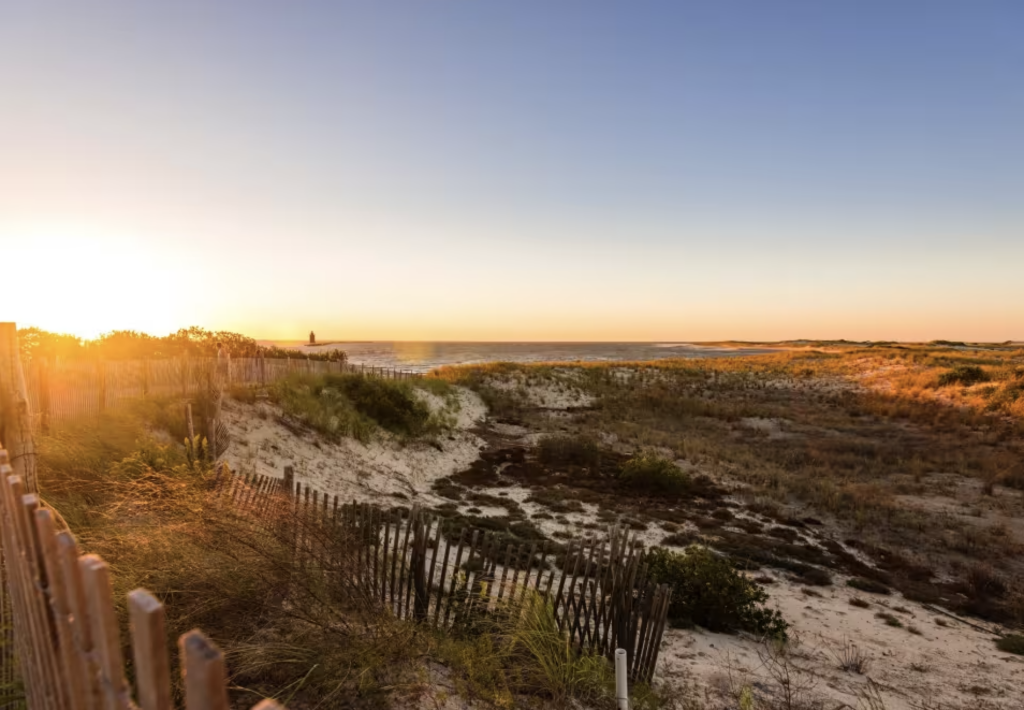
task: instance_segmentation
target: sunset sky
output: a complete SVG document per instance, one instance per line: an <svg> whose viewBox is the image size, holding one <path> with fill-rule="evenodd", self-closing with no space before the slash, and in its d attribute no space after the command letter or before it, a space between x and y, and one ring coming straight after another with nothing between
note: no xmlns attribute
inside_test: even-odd
<svg viewBox="0 0 1024 710"><path fill-rule="evenodd" d="M323 338L423 340L679 340L820 338L1024 340L1024 3L1017 0L614 2L591 0L288 2L44 0L0 3L0 319L85 335L127 327L161 334L192 324L265 338L300 338L312 328Z"/></svg>

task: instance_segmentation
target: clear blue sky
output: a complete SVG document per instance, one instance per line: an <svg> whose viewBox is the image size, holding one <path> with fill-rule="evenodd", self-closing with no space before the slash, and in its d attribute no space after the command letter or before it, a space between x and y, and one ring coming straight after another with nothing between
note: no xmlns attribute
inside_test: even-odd
<svg viewBox="0 0 1024 710"><path fill-rule="evenodd" d="M129 326L159 332L190 324L239 330L261 337L299 337L311 328L328 337L417 339L684 340L813 337L1024 339L1024 2L969 1L530 2L176 2L44 1L0 4L0 238L9 293L32 294L0 305L2 317L83 334Z"/></svg>

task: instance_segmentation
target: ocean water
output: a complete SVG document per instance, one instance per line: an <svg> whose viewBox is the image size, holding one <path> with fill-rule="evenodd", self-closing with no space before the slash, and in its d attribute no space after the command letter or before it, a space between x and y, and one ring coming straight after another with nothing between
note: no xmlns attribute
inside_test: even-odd
<svg viewBox="0 0 1024 710"><path fill-rule="evenodd" d="M275 343L280 346L308 352L336 349L344 350L352 363L400 369L417 372L426 372L441 365L486 363L499 361L523 363L558 361L617 361L712 357L732 357L770 352L769 349L708 347L685 343L600 343L434 342L333 342L313 347L292 341Z"/></svg>

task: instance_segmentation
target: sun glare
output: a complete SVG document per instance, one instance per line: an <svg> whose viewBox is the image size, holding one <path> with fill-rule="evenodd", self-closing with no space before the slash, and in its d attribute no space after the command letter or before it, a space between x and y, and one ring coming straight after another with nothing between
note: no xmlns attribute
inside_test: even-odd
<svg viewBox="0 0 1024 710"><path fill-rule="evenodd" d="M16 311L5 316L18 318L19 327L33 326L88 338L113 330L134 329L156 334L171 332L188 319L182 308L191 298L187 296L188 284L181 281L176 289L169 271L160 264L158 255L140 249L137 242L129 250L115 240L34 234L26 240L5 239L1 241L19 244L11 250L12 264L25 265L7 269L8 281L19 302Z"/></svg>

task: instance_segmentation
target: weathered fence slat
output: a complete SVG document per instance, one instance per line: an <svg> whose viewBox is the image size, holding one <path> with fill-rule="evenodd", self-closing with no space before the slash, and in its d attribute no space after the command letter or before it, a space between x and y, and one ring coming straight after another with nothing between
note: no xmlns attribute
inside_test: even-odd
<svg viewBox="0 0 1024 710"><path fill-rule="evenodd" d="M144 590L138 589L129 593L128 599L132 629L137 695L141 710L171 710L172 704L170 689L171 683L163 605L154 597Z"/></svg>
<svg viewBox="0 0 1024 710"><path fill-rule="evenodd" d="M227 680L223 654L205 635L198 631L192 631L182 637L180 641L181 654L184 660L182 665L185 694L186 710L229 710L230 706L227 691Z"/></svg>

